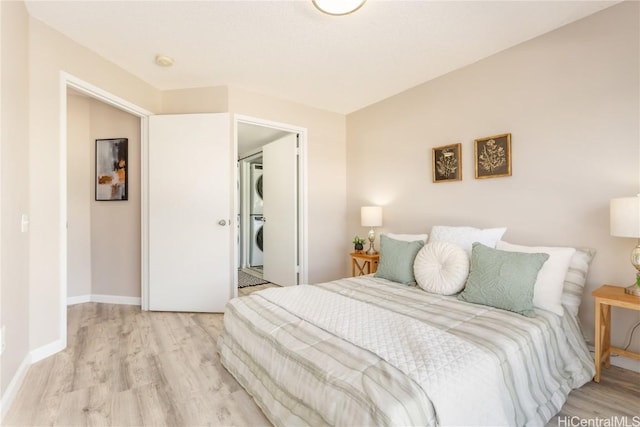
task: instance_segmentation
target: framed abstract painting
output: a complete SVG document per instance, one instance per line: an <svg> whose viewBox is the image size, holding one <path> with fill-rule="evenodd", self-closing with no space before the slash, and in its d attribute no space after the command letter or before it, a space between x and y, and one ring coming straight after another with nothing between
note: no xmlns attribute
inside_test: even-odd
<svg viewBox="0 0 640 427"><path fill-rule="evenodd" d="M128 138L114 138L110 139L95 139L95 201L115 201L128 200L128 180L127 176L128 158Z"/></svg>

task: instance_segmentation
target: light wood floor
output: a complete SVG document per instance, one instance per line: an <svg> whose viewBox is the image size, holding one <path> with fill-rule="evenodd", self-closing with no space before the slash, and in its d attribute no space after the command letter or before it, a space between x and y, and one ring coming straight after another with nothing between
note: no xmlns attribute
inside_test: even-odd
<svg viewBox="0 0 640 427"><path fill-rule="evenodd" d="M216 350L216 340L222 327L222 314L144 312L134 306L86 303L68 307L68 346L66 350L32 365L16 398L4 421L5 426L38 426L42 425L77 426L99 425L112 426L198 426L217 425L258 426L270 425L248 395L221 365ZM640 374L614 367L604 371L601 384L590 383L572 392L559 417L578 416L582 418L628 416L630 426L632 416L640 414ZM241 295L271 286L262 285L239 290ZM549 426L574 426L555 417Z"/></svg>

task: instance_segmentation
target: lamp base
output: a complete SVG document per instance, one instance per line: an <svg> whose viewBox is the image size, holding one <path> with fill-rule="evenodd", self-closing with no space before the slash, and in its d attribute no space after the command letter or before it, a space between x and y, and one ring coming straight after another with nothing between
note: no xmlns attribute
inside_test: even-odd
<svg viewBox="0 0 640 427"><path fill-rule="evenodd" d="M368 234L368 239L370 243L369 249L366 252L367 255L375 255L379 252L377 252L374 247L375 233L375 232L372 226Z"/></svg>
<svg viewBox="0 0 640 427"><path fill-rule="evenodd" d="M640 287L639 287L635 284L632 285L625 288L625 293L628 294L640 297Z"/></svg>
<svg viewBox="0 0 640 427"><path fill-rule="evenodd" d="M632 285L625 288L625 293L628 294L640 297L640 243L632 252L632 263L637 270L636 277L636 283Z"/></svg>

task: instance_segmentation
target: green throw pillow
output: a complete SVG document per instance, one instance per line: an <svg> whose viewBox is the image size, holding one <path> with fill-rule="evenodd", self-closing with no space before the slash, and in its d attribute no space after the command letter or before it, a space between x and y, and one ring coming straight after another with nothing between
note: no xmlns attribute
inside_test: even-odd
<svg viewBox="0 0 640 427"><path fill-rule="evenodd" d="M532 253L510 252L494 249L475 242L472 249L470 273L463 292L458 296L460 300L494 307L518 313L530 317L534 317L533 302L534 286L539 271L550 255L543 253Z"/></svg>
<svg viewBox="0 0 640 427"><path fill-rule="evenodd" d="M414 260L419 251L424 245L424 241L420 240L416 241L401 241L390 238L385 235L380 235L380 258L378 268L374 276L409 285L416 285L413 269Z"/></svg>

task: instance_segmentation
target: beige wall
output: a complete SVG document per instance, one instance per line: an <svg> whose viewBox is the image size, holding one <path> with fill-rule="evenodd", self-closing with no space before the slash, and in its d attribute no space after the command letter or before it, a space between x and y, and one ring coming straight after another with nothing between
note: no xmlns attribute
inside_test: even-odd
<svg viewBox="0 0 640 427"><path fill-rule="evenodd" d="M0 182L1 189L0 222L1 231L0 254L0 323L6 327L6 349L0 358L0 396L4 395L5 390L20 365L26 359L29 349L29 273L28 266L29 244L29 233L22 233L20 227L21 215L29 213L29 151L28 102L29 87L28 74L28 51L27 14L22 2L4 2L0 3L1 23L1 121L0 146L1 171Z"/></svg>
<svg viewBox="0 0 640 427"><path fill-rule="evenodd" d="M91 112L90 163L91 169L89 182L93 182L95 174L95 139L128 138L128 159L129 165L127 173L128 187L128 200L107 202L103 201L95 201L95 186L91 186L90 208L91 212L91 294L136 297L141 297L141 232L140 135L140 119L127 113L92 99L90 106Z"/></svg>
<svg viewBox="0 0 640 427"><path fill-rule="evenodd" d="M90 201L92 196L91 163L91 100L87 97L70 94L67 98L67 216L68 220L67 239L67 297L91 295L91 218Z"/></svg>
<svg viewBox="0 0 640 427"><path fill-rule="evenodd" d="M68 136L67 171L68 227L67 296L103 295L133 297L140 297L140 205L140 119L96 100L87 97L70 95L68 99ZM129 161L128 180L128 200L120 202L95 202L95 139L116 138L128 138Z"/></svg>
<svg viewBox="0 0 640 427"><path fill-rule="evenodd" d="M227 112L228 106L228 89L225 85L224 87L207 87L162 91L162 114L209 113L214 113Z"/></svg>
<svg viewBox="0 0 640 427"><path fill-rule="evenodd" d="M384 205L384 230L391 232L427 232L435 224L466 225L481 227L508 226L504 240L521 244L586 246L597 249L580 313L585 333L593 337L593 299L590 292L604 283L627 285L633 281L635 271L628 261L634 240L610 237L609 232L608 204L610 198L634 195L640 191L639 78L639 2L626 2L422 85L349 115L347 119L347 165L348 235L367 232L359 224L359 206L372 203ZM508 132L512 133L513 173L512 177L474 180L473 139ZM463 182L433 184L431 174L431 148L437 146L462 142ZM613 344L623 345L632 324L638 321L637 313L614 309ZM640 350L636 333L635 350Z"/></svg>
<svg viewBox="0 0 640 427"><path fill-rule="evenodd" d="M142 81L31 17L29 23L29 54L30 68L29 73L30 91L29 95L30 145L29 157L30 183L29 193L31 221L29 269L30 341L30 348L35 349L60 342L62 332L66 327L61 321L60 301L66 297L66 285L60 282L60 259L61 253L60 226L62 222L60 215L61 185L61 170L59 141L61 113L61 98L67 94L60 86L60 72L64 71L143 108L159 112L161 104L161 93Z"/></svg>

